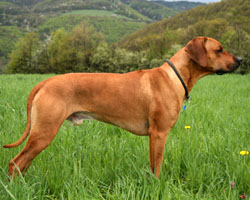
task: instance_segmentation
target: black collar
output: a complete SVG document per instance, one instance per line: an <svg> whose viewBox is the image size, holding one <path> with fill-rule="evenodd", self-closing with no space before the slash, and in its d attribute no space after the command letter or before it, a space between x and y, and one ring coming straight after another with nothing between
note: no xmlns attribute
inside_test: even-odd
<svg viewBox="0 0 250 200"><path fill-rule="evenodd" d="M171 67L174 71L181 82L185 90L186 101L187 100L190 98L189 93L185 84L182 78L176 68L171 61L167 59L166 61Z"/></svg>

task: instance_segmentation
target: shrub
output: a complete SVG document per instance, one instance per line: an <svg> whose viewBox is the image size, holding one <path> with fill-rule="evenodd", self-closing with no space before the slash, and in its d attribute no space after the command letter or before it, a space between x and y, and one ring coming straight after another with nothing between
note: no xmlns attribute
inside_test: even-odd
<svg viewBox="0 0 250 200"><path fill-rule="evenodd" d="M35 69L34 62L34 55L39 45L39 38L37 34L33 32L31 32L26 34L24 38L23 38L17 42L16 49L11 53L10 58L11 59L6 69L7 74L8 73L30 73L34 72L34 67Z"/></svg>

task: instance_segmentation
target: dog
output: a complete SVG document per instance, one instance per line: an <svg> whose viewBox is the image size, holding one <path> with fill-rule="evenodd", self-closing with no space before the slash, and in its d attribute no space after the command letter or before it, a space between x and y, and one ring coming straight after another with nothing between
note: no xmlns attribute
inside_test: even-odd
<svg viewBox="0 0 250 200"><path fill-rule="evenodd" d="M164 148L168 133L177 121L183 102L197 81L206 75L216 73L221 75L233 71L238 68L242 60L240 57L236 57L227 53L219 42L214 39L206 37L197 37L187 43L185 47L181 49L168 61L158 68L129 72L124 74L108 73L71 73L62 75L58 75L41 82L33 88L28 98L27 107L27 122L25 130L23 134L17 142L3 146L6 148L11 148L19 145L30 135L26 145L20 153L9 162L9 174L14 177L14 174L18 174L18 167L23 175L35 157L48 146L56 135L63 122L67 119L78 125L84 120L89 119L93 119L115 125L139 136L149 136L150 158L150 167L155 176L159 177L162 164Z"/></svg>

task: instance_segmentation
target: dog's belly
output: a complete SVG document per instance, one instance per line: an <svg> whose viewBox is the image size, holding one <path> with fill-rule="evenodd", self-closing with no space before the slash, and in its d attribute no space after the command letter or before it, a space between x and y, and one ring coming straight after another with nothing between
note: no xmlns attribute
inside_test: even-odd
<svg viewBox="0 0 250 200"><path fill-rule="evenodd" d="M83 120L92 120L96 119L91 116L86 113L88 112L76 112L72 114L66 119L72 122L73 124L77 125L81 125L83 122Z"/></svg>
<svg viewBox="0 0 250 200"><path fill-rule="evenodd" d="M120 120L105 119L98 115L94 113L88 112L77 112L73 113L66 119L72 122L73 124L77 125L81 125L83 122L83 120L96 120L108 123L122 128L137 135L142 135L140 136L148 135L148 128L149 126L147 121L144 121L142 120L138 122L126 120L118 121Z"/></svg>

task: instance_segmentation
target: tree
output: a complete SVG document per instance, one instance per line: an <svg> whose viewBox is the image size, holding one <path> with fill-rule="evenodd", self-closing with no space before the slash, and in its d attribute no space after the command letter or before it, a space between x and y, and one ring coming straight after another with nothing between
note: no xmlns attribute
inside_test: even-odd
<svg viewBox="0 0 250 200"><path fill-rule="evenodd" d="M64 48L62 44L65 39L67 36L67 34L65 30L63 29L58 29L56 32L52 33L51 40L48 45L48 55L49 59L48 65L51 70L50 71L54 73L59 73L64 71L62 64L64 60L61 60L60 55L63 50L62 48Z"/></svg>
<svg viewBox="0 0 250 200"><path fill-rule="evenodd" d="M74 29L71 33L67 33L62 29L58 29L52 36L51 41L48 46L49 64L50 67L54 73L78 72L83 71L88 71L91 64L91 57L93 54L99 43L103 40L100 34L96 33L93 29L88 27L84 23Z"/></svg>
<svg viewBox="0 0 250 200"><path fill-rule="evenodd" d="M39 38L37 34L33 32L31 32L26 34L26 36L18 41L15 50L11 52L10 59L11 59L6 69L7 74L8 73L33 73L34 71L35 63L33 57L37 50L39 45Z"/></svg>
<svg viewBox="0 0 250 200"><path fill-rule="evenodd" d="M103 42L97 47L91 59L91 64L92 70L90 71L97 72L114 72L114 68L113 64L112 59L114 52L113 54L113 49L108 47L107 43Z"/></svg>

